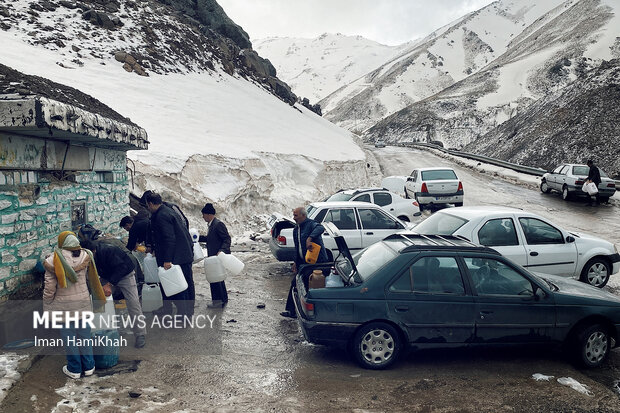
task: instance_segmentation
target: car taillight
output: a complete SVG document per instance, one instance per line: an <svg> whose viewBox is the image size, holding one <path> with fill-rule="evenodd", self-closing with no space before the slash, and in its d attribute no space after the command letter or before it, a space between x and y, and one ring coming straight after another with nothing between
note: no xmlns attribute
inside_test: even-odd
<svg viewBox="0 0 620 413"><path fill-rule="evenodd" d="M609 188L615 188L615 183L608 183L607 186Z"/></svg>
<svg viewBox="0 0 620 413"><path fill-rule="evenodd" d="M419 207L419 203L417 201L413 201L413 203L412 204L417 207Z"/></svg>
<svg viewBox="0 0 620 413"><path fill-rule="evenodd" d="M426 182L422 183L421 192L424 193L428 193L428 191L426 183L424 183Z"/></svg>
<svg viewBox="0 0 620 413"><path fill-rule="evenodd" d="M286 242L286 237L285 237L281 235L277 237L277 241L279 245L284 245L288 244Z"/></svg>
<svg viewBox="0 0 620 413"><path fill-rule="evenodd" d="M584 181L580 180L576 180L575 183L575 185L583 185L584 183Z"/></svg>
<svg viewBox="0 0 620 413"><path fill-rule="evenodd" d="M458 187L457 191L463 191L463 187L462 182L459 181Z"/></svg>
<svg viewBox="0 0 620 413"><path fill-rule="evenodd" d="M314 305L313 303L309 303L302 299L301 300L301 304L305 311L308 316L314 316Z"/></svg>
<svg viewBox="0 0 620 413"><path fill-rule="evenodd" d="M270 236L273 237L274 228L273 230L273 227L270 231Z"/></svg>

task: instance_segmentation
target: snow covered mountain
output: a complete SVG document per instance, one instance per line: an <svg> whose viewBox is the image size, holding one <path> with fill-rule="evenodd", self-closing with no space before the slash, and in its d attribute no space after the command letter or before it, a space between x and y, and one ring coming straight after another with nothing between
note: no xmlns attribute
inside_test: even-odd
<svg viewBox="0 0 620 413"><path fill-rule="evenodd" d="M269 59L275 65L279 77L290 85L293 91L299 96L306 97L313 103L317 102L343 86L352 82L380 66L406 49L412 46L412 42L397 46L387 46L365 38L361 36L347 36L339 33L331 34L326 33L314 39L277 37L253 40L253 46L261 55Z"/></svg>
<svg viewBox="0 0 620 413"><path fill-rule="evenodd" d="M564 86L605 59L617 57L620 49L616 35L620 22L618 2L613 0L542 0L534 3L524 0L500 0L465 16L457 21L434 32L416 46L379 68L323 99L320 103L327 118L344 127L363 130L370 128L367 140L382 136L389 141L428 139L443 141L447 146L461 147L514 115L538 99Z"/></svg>
<svg viewBox="0 0 620 413"><path fill-rule="evenodd" d="M148 131L150 144L148 151L129 153L138 170L136 194L148 189L160 190L164 197L184 205L193 224L202 225L198 211L205 202L214 202L224 219L239 231L252 220L275 209L286 212L292 208L356 181L363 185L373 179L364 154L350 134L295 103L296 99L286 84L277 78L273 66L251 49L248 35L230 20L214 0L148 0L137 2L130 0L16 0L0 4L0 63L27 74L37 75L75 88L94 97Z"/></svg>

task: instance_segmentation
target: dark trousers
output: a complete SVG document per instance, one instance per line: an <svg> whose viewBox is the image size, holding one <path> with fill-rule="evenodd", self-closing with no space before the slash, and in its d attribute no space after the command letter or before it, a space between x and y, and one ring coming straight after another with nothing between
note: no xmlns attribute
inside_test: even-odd
<svg viewBox="0 0 620 413"><path fill-rule="evenodd" d="M293 297L293 291L296 286L296 275L294 275L291 281L291 285L289 291L285 308L285 310L291 312L289 313L295 314L296 312L295 305Z"/></svg>
<svg viewBox="0 0 620 413"><path fill-rule="evenodd" d="M223 303L227 303L228 301L228 296L226 288L225 281L220 281L222 282L210 283L211 296L213 301L218 300L222 301Z"/></svg>
<svg viewBox="0 0 620 413"><path fill-rule="evenodd" d="M168 314L172 314L172 303L174 303L177 308L177 314L191 316L194 314L195 289L194 285L192 267L192 263L180 264L181 269L188 285L187 289L177 294L170 296L166 296L162 288L162 293L164 301L164 312Z"/></svg>

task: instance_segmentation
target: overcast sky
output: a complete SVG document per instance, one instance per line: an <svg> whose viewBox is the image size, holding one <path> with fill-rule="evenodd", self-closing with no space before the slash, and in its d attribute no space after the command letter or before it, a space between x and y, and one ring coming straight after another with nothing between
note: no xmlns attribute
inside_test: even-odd
<svg viewBox="0 0 620 413"><path fill-rule="evenodd" d="M491 0L217 0L229 16L249 34L251 39L257 39L276 36L281 37L292 37L313 38L325 33L341 33L347 35L360 35L384 44L394 45L422 37L472 11L479 9L492 2Z"/></svg>

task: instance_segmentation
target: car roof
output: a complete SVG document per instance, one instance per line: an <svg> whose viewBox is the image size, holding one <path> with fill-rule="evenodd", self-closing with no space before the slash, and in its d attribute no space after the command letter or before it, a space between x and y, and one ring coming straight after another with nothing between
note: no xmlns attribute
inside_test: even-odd
<svg viewBox="0 0 620 413"><path fill-rule="evenodd" d="M407 231L402 231L384 238L384 242L402 242L403 244L398 252L403 253L425 250L442 250L457 251L480 252L489 253L495 255L502 255L498 252L490 248L473 243L462 237L449 235L425 235Z"/></svg>
<svg viewBox="0 0 620 413"><path fill-rule="evenodd" d="M375 204L366 202L354 201L337 201L325 202L314 202L309 205L318 208L328 207L332 208L337 207L364 207L368 208L383 209Z"/></svg>
<svg viewBox="0 0 620 413"><path fill-rule="evenodd" d="M356 195L364 192L377 191L389 191L388 189L380 187L373 187L371 188L364 188L348 189L339 191L338 193L343 193L347 194Z"/></svg>
<svg viewBox="0 0 620 413"><path fill-rule="evenodd" d="M530 213L518 208L499 206L468 206L464 207L448 208L435 212L440 213L447 214L463 218L469 220L482 216L486 216L499 215L509 213L518 213L521 215L535 216L535 214Z"/></svg>
<svg viewBox="0 0 620 413"><path fill-rule="evenodd" d="M431 167L415 168L415 169L420 171L439 170L450 170L454 171L455 170L451 167L447 166L442 166L440 167Z"/></svg>

